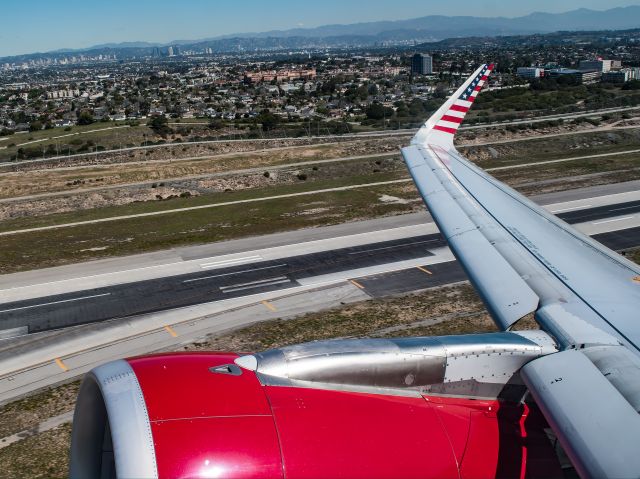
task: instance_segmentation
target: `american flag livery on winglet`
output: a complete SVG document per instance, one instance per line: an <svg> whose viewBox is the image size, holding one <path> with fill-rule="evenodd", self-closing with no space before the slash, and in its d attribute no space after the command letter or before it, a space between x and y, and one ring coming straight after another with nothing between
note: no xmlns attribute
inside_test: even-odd
<svg viewBox="0 0 640 479"><path fill-rule="evenodd" d="M447 146L452 145L452 140L457 130L478 94L487 81L490 74L494 67L493 64L484 64L476 70L473 74L426 123L416 137L421 139L428 132L438 139L437 143Z"/></svg>
<svg viewBox="0 0 640 479"><path fill-rule="evenodd" d="M434 130L442 131L451 134L455 134L458 127L464 118L467 112L471 107L477 95L487 80L494 65L484 65L476 75L461 93L447 111L434 126Z"/></svg>

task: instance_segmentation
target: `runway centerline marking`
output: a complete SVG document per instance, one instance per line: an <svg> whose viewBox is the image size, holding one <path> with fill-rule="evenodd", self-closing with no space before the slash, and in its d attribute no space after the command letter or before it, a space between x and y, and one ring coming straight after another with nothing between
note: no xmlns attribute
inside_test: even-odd
<svg viewBox="0 0 640 479"><path fill-rule="evenodd" d="M216 275L206 276L206 277L187 280L184 280L183 283L187 283L201 281L214 278L223 277L241 274L249 272L266 270L269 269L273 269L281 267L287 266L287 262L282 264L271 266L251 269L239 271L237 272L227 273Z"/></svg>
<svg viewBox="0 0 640 479"><path fill-rule="evenodd" d="M365 287L355 280L351 279L352 280L349 280L352 284L356 286L357 288L362 289L363 289L364 291Z"/></svg>
<svg viewBox="0 0 640 479"><path fill-rule="evenodd" d="M93 295L70 299L32 305L8 309L4 310L0 310L0 313L4 313L9 312L46 306L51 305L64 303L77 301L89 299L94 298L108 296L112 293L105 293L103 294Z"/></svg>
<svg viewBox="0 0 640 479"><path fill-rule="evenodd" d="M65 372L69 371L69 369L63 362L60 358L56 358L55 361L56 364Z"/></svg>
<svg viewBox="0 0 640 479"><path fill-rule="evenodd" d="M427 269L421 266L417 266L416 268L421 271L429 275L433 275L433 273Z"/></svg>
<svg viewBox="0 0 640 479"><path fill-rule="evenodd" d="M632 205L634 206L630 206L617 208L610 209L609 211L618 211L630 209L637 208L640 206L638 205Z"/></svg>
<svg viewBox="0 0 640 479"><path fill-rule="evenodd" d="M277 312L277 309L273 304L266 300L264 300L260 302L268 309L273 312Z"/></svg>
<svg viewBox="0 0 640 479"><path fill-rule="evenodd" d="M179 335L170 327L172 326L167 325L163 328L173 337L175 338Z"/></svg>
<svg viewBox="0 0 640 479"><path fill-rule="evenodd" d="M634 218L634 216L627 216L623 217L617 218L601 221L591 223L595 225L596 225L614 222L626 220Z"/></svg>

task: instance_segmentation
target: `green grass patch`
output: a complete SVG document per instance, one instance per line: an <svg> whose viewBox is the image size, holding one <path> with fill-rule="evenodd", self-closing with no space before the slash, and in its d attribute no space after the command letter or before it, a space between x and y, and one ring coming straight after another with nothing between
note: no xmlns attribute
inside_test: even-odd
<svg viewBox="0 0 640 479"><path fill-rule="evenodd" d="M350 191L339 191L294 198L285 198L247 204L240 204L153 216L19 234L0 237L0 272L5 273L75 262L79 262L106 256L118 256L193 244L198 244L324 225L336 224L359 219L412 212L412 205L383 203L378 200L381 194L397 195L403 189L393 185L364 188ZM303 185L294 185L294 188L280 188L277 192L306 190ZM227 197L236 199L243 196L239 193ZM274 190L266 190L264 194L273 194ZM340 184L340 180L324 186ZM350 180L344 179L344 183L353 184Z"/></svg>

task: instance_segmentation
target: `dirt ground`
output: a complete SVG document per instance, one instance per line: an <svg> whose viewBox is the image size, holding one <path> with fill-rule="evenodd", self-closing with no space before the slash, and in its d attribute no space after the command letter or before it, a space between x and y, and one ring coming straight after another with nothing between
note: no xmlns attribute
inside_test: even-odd
<svg viewBox="0 0 640 479"><path fill-rule="evenodd" d="M47 197L0 203L0 220L85 210L143 202L151 202L183 196L193 197L202 195L271 187L300 183L303 173L305 180L311 181L349 176L396 171L404 172L405 168L398 155L391 154L377 159L354 160L347 162L329 163L304 167L283 167L273 168L268 165L258 171L251 170L246 173L218 173L202 178L189 178L159 181L147 184L97 190L92 192Z"/></svg>

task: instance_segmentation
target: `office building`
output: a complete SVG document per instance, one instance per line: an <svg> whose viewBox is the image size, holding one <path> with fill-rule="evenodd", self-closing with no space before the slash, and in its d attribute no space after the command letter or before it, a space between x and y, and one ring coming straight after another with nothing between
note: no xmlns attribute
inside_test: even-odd
<svg viewBox="0 0 640 479"><path fill-rule="evenodd" d="M596 59L598 60L584 60L580 61L579 66L579 70L584 71L588 71L593 70L597 71L601 73L605 73L610 71L612 66L612 60Z"/></svg>
<svg viewBox="0 0 640 479"><path fill-rule="evenodd" d="M411 73L415 75L429 75L433 73L432 57L424 54L417 53L412 57L411 68Z"/></svg>
<svg viewBox="0 0 640 479"><path fill-rule="evenodd" d="M543 74L544 70L540 68L536 67L518 67L517 70L517 76L523 78L529 79L533 79L540 78Z"/></svg>

